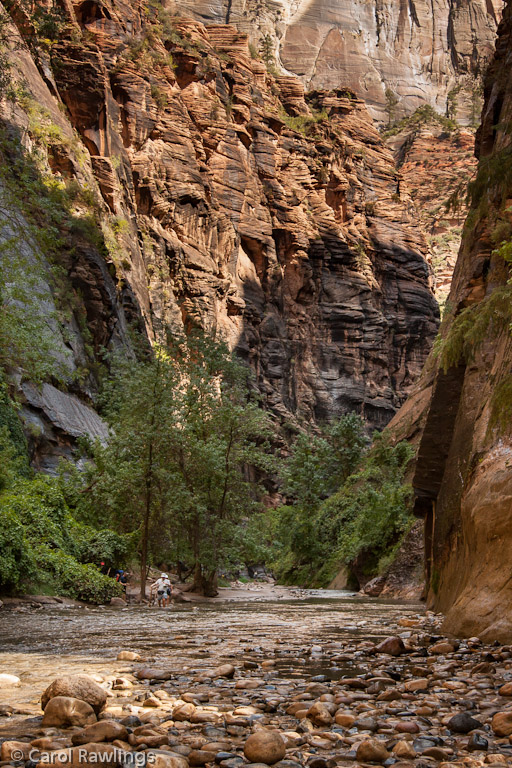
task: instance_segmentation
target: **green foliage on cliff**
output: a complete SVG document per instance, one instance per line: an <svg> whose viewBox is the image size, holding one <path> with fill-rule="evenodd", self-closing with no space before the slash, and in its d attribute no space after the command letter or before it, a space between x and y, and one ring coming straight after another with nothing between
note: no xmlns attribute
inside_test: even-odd
<svg viewBox="0 0 512 768"><path fill-rule="evenodd" d="M512 285L506 284L495 289L480 302L465 308L453 318L449 318L447 330L442 330L434 345L434 351L438 358L441 366L445 372L451 367L463 362L470 363L483 341L492 333L494 337L511 323L512 317Z"/></svg>
<svg viewBox="0 0 512 768"><path fill-rule="evenodd" d="M280 117L287 127L305 136L309 134L315 125L329 119L328 111L324 108L318 109L311 107L311 114L293 116L288 114L283 107L280 111Z"/></svg>
<svg viewBox="0 0 512 768"><path fill-rule="evenodd" d="M430 105L425 104L418 108L411 114L390 125L382 134L384 138L389 138L403 131L417 131L424 126L434 123L438 125L448 132L452 132L457 128L457 124L454 120L444 116L435 111Z"/></svg>
<svg viewBox="0 0 512 768"><path fill-rule="evenodd" d="M279 578L288 583L299 583L311 586L326 586L341 567L362 559L369 574L378 572L380 562L398 542L409 526L412 495L411 488L404 483L405 472L414 452L406 441L394 445L387 433L375 434L371 447L367 448L361 421L353 414L341 419L339 423L331 427L327 438L299 438L284 471L284 487L293 500L291 504L269 514L268 538L273 540L274 567ZM340 433L348 438L345 443L346 450L340 454L334 442L330 452L322 444Z"/></svg>

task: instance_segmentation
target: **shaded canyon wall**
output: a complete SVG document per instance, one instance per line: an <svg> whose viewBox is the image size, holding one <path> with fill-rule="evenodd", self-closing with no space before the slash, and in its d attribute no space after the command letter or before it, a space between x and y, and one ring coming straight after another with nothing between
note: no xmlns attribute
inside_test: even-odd
<svg viewBox="0 0 512 768"><path fill-rule="evenodd" d="M512 239L512 142L510 128L512 117L512 6L509 1L500 27L495 58L486 76L483 121L477 137L478 175L472 187L472 204L464 232L449 299L451 310L442 325L438 356L431 356L414 394L391 423L398 436L415 433L420 445L413 482L416 494L416 513L425 517L428 600L430 606L447 613L445 629L459 635L475 635L509 642L512 638L512 580L510 562L512 547L512 339L510 325L512 318L512 290L509 264L506 259Z"/></svg>

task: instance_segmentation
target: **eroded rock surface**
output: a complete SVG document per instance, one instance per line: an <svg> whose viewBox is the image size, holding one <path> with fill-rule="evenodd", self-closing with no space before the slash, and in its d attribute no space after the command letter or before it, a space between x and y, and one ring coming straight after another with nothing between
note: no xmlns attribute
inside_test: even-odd
<svg viewBox="0 0 512 768"><path fill-rule="evenodd" d="M446 628L454 633L503 640L512 638L512 585L507 564L512 543L510 520L512 505L512 452L510 410L512 344L510 332L510 271L501 244L510 242L512 231L510 214L512 146L509 127L512 116L512 87L509 75L512 64L512 6L508 4L500 27L496 55L486 77L483 123L477 138L479 169L449 298L451 309L441 331L440 357L431 359L415 402L425 406L415 410L408 402L394 420L400 433L423 423L413 484L416 491L416 513L425 515L427 571L430 603L447 612ZM465 311L463 328L456 319ZM426 404L423 396L433 386Z"/></svg>
<svg viewBox="0 0 512 768"><path fill-rule="evenodd" d="M60 102L87 153L77 161L76 140L49 152L48 164L66 178L79 178L88 167L101 194L102 223L108 247L107 265L117 284L117 301L128 320L144 323L150 339L199 324L223 337L253 366L265 406L282 418L323 419L355 408L374 426L386 425L417 377L437 328L437 307L431 291L425 241L409 208L406 188L397 195L398 179L390 151L383 145L362 102L347 91L304 93L299 80L289 77L270 78L261 62L250 58L247 38L228 25L204 26L194 21L170 17L157 3L141 13L133 5L111 2L68 5L68 25L52 48L53 72L39 60L41 76L33 73L31 87L57 122ZM95 349L108 341L108 327L114 324L111 290L89 257L87 269L75 264L69 272L85 299Z"/></svg>
<svg viewBox="0 0 512 768"><path fill-rule="evenodd" d="M500 0L465 0L461 3L444 0L394 3L384 0L368 3L363 0L347 3L337 0L217 0L208 3L202 0L181 0L172 4L177 12L194 16L206 24L218 24L228 20L250 36L256 48L266 34L273 38L275 56L289 72L300 76L307 88L327 88L350 87L368 103L373 115L383 122L388 120L389 105L385 90L390 90L399 103L394 109L398 116L411 112L423 103L428 103L444 114L448 94L457 88L457 117L466 123L474 119L475 108L479 110L478 78L492 54L496 29L502 6Z"/></svg>

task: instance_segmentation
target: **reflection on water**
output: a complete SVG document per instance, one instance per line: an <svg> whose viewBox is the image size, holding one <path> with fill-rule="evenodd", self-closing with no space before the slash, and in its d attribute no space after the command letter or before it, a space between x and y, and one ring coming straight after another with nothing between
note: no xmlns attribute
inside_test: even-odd
<svg viewBox="0 0 512 768"><path fill-rule="evenodd" d="M324 674L334 679L355 671L357 652L348 661L322 662L322 648L312 649L318 644L331 651L349 640L376 639L388 635L399 618L423 612L422 606L358 597L346 592L310 590L300 599L237 601L178 605L169 610L137 606L122 608L103 607L87 608L46 607L40 610L2 611L0 622L0 666L3 671L18 675L22 680L22 688L0 691L0 701L29 707L28 711L38 711L34 699L57 674L81 672L115 674L132 666L115 660L119 649L128 649L138 652L147 660L186 676L210 669L219 662L270 657L276 661L276 672L284 677Z"/></svg>

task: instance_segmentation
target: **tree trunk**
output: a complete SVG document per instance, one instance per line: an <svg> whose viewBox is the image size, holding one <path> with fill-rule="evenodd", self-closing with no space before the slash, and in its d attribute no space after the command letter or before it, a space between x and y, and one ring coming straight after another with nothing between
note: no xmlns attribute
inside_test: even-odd
<svg viewBox="0 0 512 768"><path fill-rule="evenodd" d="M217 573L215 569L205 573L200 563L196 561L194 572L194 579L191 591L209 597L216 597L218 594L218 584Z"/></svg>
<svg viewBox="0 0 512 768"><path fill-rule="evenodd" d="M148 550L149 526L149 506L147 503L146 506L142 536L141 553L140 576L140 600L142 601L146 599L147 562Z"/></svg>

